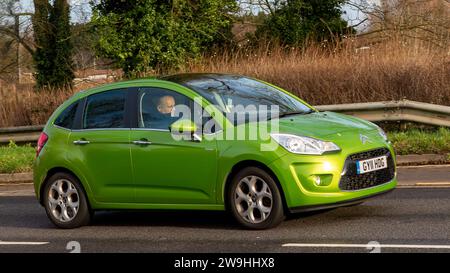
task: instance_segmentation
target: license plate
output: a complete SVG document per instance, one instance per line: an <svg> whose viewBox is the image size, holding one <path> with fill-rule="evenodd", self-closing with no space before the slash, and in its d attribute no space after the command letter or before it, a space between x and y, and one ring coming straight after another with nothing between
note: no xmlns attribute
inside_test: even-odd
<svg viewBox="0 0 450 273"><path fill-rule="evenodd" d="M371 172L382 169L387 168L387 156L382 156L378 157L365 160L357 161L356 164L357 170L357 174L361 174Z"/></svg>

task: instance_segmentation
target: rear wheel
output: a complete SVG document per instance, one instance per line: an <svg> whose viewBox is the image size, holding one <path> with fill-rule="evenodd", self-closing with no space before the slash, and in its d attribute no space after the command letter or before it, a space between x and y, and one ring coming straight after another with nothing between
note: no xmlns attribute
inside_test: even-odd
<svg viewBox="0 0 450 273"><path fill-rule="evenodd" d="M244 226L251 229L265 229L274 227L282 222L284 218L283 206L280 192L277 185L272 177L265 171L256 167L247 167L239 172L233 179L229 188L227 197L228 206L232 214L237 221Z"/></svg>
<svg viewBox="0 0 450 273"><path fill-rule="evenodd" d="M78 179L72 175L65 173L56 173L49 178L45 186L43 199L46 212L50 220L57 226L61 228L74 228L90 224L91 214L88 204L86 195Z"/></svg>

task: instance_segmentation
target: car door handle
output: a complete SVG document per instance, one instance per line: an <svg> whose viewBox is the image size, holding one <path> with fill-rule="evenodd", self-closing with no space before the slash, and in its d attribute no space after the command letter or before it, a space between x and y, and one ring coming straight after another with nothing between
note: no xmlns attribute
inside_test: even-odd
<svg viewBox="0 0 450 273"><path fill-rule="evenodd" d="M90 141L80 139L80 140L73 141L73 144L78 145L85 145L90 143Z"/></svg>
<svg viewBox="0 0 450 273"><path fill-rule="evenodd" d="M145 139L140 139L142 140L137 140L133 141L133 144L138 145L148 145L152 144L151 142Z"/></svg>

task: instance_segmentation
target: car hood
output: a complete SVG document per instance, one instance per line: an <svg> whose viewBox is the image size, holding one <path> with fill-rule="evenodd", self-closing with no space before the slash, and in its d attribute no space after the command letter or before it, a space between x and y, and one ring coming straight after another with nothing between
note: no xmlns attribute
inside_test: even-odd
<svg viewBox="0 0 450 273"><path fill-rule="evenodd" d="M282 133L299 135L319 138L323 138L330 135L338 133L351 131L360 132L366 132L375 130L378 128L373 123L354 117L342 114L331 112L314 112L314 113L303 115L295 115L284 117L279 119L279 132Z"/></svg>

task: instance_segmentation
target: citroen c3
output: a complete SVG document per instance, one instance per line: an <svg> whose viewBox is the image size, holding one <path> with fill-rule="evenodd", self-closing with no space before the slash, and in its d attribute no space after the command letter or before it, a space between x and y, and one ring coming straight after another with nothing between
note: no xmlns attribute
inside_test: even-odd
<svg viewBox="0 0 450 273"><path fill-rule="evenodd" d="M325 209L359 204L367 199L393 190L397 183L394 151L383 130L373 123L354 117L331 112L321 112L283 89L259 80L240 75L193 73L119 82L76 93L55 110L49 119L37 142L37 154L34 166L34 185L36 196L51 221L59 228L74 228L89 224L95 211L123 209L212 210L227 210L244 228L263 229L277 226L288 213Z"/></svg>

